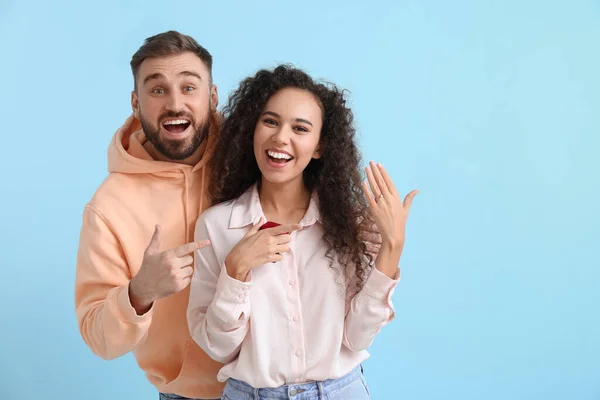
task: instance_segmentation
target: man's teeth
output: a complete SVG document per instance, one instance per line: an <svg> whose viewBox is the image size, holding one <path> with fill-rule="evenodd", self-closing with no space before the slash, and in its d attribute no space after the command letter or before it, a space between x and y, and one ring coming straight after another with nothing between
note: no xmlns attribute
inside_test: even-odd
<svg viewBox="0 0 600 400"><path fill-rule="evenodd" d="M270 151L268 151L268 155L273 158L278 159L291 160L292 158L293 157L287 154Z"/></svg>
<svg viewBox="0 0 600 400"><path fill-rule="evenodd" d="M189 121L182 119L178 119L180 120L172 120L164 122L164 125L173 125L188 124L189 122Z"/></svg>

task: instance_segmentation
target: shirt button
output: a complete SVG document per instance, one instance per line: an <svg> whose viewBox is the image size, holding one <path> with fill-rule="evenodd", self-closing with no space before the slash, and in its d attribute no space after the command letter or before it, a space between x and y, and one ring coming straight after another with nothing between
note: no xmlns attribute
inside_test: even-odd
<svg viewBox="0 0 600 400"><path fill-rule="evenodd" d="M300 354L302 354L300 350L296 351L296 356L298 356L298 357L302 355Z"/></svg>
<svg viewBox="0 0 600 400"><path fill-rule="evenodd" d="M292 286L294 285L294 281L293 280L289 280L289 285Z"/></svg>
<svg viewBox="0 0 600 400"><path fill-rule="evenodd" d="M299 318L298 316L294 316L293 319L294 322L296 322L300 319Z"/></svg>
<svg viewBox="0 0 600 400"><path fill-rule="evenodd" d="M248 291L248 287L245 286L241 289L245 292Z"/></svg>

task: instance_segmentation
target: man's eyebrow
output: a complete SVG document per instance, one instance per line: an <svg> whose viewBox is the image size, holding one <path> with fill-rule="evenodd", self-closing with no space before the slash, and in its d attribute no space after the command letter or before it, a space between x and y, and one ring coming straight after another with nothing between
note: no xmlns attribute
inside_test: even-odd
<svg viewBox="0 0 600 400"><path fill-rule="evenodd" d="M160 73L153 73L155 74L151 74L145 77L143 83L144 85L150 81L153 80L162 78L164 75Z"/></svg>
<svg viewBox="0 0 600 400"><path fill-rule="evenodd" d="M199 80L202 81L202 77L197 73L192 71L187 71L187 70L179 73L179 75L195 77Z"/></svg>
<svg viewBox="0 0 600 400"><path fill-rule="evenodd" d="M274 112L270 111L266 111L261 115L269 115L273 116L277 118L281 118L282 117L278 114ZM309 121L305 119L300 118L296 118L295 121L305 123L311 126L313 126L313 124Z"/></svg>
<svg viewBox="0 0 600 400"><path fill-rule="evenodd" d="M163 74L159 72L148 75L144 78L143 84L145 84L152 80L163 78L165 78ZM191 71L186 70L179 73L178 75L183 76L189 76L194 77L201 81L202 81L202 78L198 73Z"/></svg>

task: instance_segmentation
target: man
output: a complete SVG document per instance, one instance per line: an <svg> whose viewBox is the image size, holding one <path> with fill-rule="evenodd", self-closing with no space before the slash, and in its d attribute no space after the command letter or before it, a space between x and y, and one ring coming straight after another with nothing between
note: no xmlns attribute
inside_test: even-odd
<svg viewBox="0 0 600 400"><path fill-rule="evenodd" d="M108 149L108 175L84 209L77 263L75 289L76 313L82 337L93 352L104 359L114 359L132 351L149 381L159 390L161 399L180 398L211 399L220 398L223 385L215 379L221 365L210 359L190 338L186 318L193 251L209 243L193 243L194 226L199 214L209 206L206 193L208 172L207 164L218 127L217 105L219 92L212 82L212 55L192 38L174 31L170 31L149 37L132 57L131 66L134 78L134 89L131 96L133 114L115 134Z"/></svg>

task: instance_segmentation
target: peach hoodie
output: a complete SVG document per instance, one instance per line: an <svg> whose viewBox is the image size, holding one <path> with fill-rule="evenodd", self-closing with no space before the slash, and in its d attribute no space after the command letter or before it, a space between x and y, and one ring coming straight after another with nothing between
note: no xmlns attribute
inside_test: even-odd
<svg viewBox="0 0 600 400"><path fill-rule="evenodd" d="M82 337L93 352L104 359L114 359L131 351L151 383L161 392L202 399L219 398L224 384L218 382L215 377L222 366L207 356L190 337L186 317L189 288L175 295L156 301L150 311L139 317L129 302L128 284L138 271L156 224L162 227L161 251L193 241L194 227L200 213L209 206L206 193L208 174L206 163L211 153L218 121L216 115L211 115L211 130L208 140L203 142L204 154L200 162L194 166L153 160L142 146L146 140L139 121L131 115L114 135L108 150L108 175L84 209L77 260L75 291L76 315Z"/></svg>

